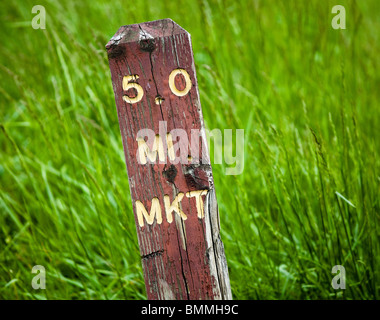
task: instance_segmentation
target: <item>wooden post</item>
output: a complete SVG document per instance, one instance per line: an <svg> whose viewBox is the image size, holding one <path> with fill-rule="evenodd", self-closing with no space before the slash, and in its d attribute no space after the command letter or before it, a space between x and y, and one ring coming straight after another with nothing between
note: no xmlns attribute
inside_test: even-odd
<svg viewBox="0 0 380 320"><path fill-rule="evenodd" d="M106 46L109 62L127 168L148 299L232 299L227 266L223 245L220 236L219 216L196 78L190 34L170 19L123 26L119 29Z"/></svg>

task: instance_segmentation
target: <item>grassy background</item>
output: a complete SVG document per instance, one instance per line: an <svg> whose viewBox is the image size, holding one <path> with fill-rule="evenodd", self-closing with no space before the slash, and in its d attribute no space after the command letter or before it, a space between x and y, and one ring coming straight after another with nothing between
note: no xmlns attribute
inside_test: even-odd
<svg viewBox="0 0 380 320"><path fill-rule="evenodd" d="M234 299L377 299L380 293L379 205L379 99L380 10L378 1L294 1L225 1L221 0L175 1L46 1L1 1L0 108L0 299L145 299L145 291L127 178L108 63L104 46L121 25L170 17L191 33L205 122L209 129L245 129L245 170L240 176L225 176L225 165L213 165L216 190L220 209L222 230ZM337 4L345 5L347 15L347 30L334 30L331 26L331 7ZM331 286L331 267L338 264L346 267L347 289L335 291ZM44 5L47 13L46 30L33 30L31 8L37 4ZM46 290L32 290L32 266L44 265L47 273Z"/></svg>

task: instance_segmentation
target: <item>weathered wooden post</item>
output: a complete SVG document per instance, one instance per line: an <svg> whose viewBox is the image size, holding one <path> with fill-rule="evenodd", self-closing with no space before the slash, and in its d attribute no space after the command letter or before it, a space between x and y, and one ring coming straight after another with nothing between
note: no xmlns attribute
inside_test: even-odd
<svg viewBox="0 0 380 320"><path fill-rule="evenodd" d="M232 299L227 266L223 245L220 236L219 216L206 140L193 57L190 34L170 19L123 26L119 29L106 46L108 54L120 128L129 178L130 191L132 199L148 299Z"/></svg>

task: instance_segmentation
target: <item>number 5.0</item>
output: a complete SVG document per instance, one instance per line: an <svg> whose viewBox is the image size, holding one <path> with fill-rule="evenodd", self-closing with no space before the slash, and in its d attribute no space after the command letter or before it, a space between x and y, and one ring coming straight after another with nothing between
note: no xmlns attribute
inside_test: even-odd
<svg viewBox="0 0 380 320"><path fill-rule="evenodd" d="M180 97L186 95L191 90L192 84L190 77L188 73L185 69L180 69L180 68L172 71L169 77L169 86L172 93ZM137 95L134 97L130 97L127 95L123 95L123 100L131 104L136 103L142 100L144 93L143 88L139 84L135 82L140 77L137 75L129 75L123 77L122 87L125 92L132 88L136 89ZM175 84L175 77L180 74L184 77L186 85L183 90L178 90Z"/></svg>

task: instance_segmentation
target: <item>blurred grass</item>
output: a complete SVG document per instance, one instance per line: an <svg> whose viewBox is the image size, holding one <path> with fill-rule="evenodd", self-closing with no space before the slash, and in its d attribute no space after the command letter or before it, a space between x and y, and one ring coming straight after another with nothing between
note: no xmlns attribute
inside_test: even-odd
<svg viewBox="0 0 380 320"><path fill-rule="evenodd" d="M0 99L1 103L0 158L0 299L145 299L145 291L110 74L104 46L121 25L170 17L191 33L205 122L209 129L245 129L245 171L239 176L225 176L225 165L213 165L215 182L220 210L222 230L234 299L378 299L380 290L379 209L379 89L379 41L380 19L379 1L224 1L220 0L176 1L137 1L39 1L47 10L46 30L34 30L31 26L33 1L1 2ZM347 289L335 291L331 286L331 268L338 263L346 267ZM333 30L331 8L337 4L345 5L347 15L347 30ZM32 266L44 265L47 273L46 290L32 290Z"/></svg>

